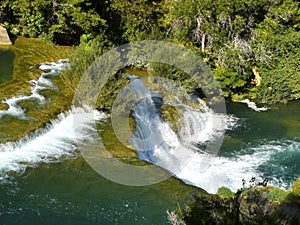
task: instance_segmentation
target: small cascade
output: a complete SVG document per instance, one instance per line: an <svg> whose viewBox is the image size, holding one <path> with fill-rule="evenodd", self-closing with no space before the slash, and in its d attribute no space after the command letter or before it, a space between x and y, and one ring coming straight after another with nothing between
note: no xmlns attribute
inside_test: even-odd
<svg viewBox="0 0 300 225"><path fill-rule="evenodd" d="M57 119L50 121L47 127L28 136L19 141L15 142L0 144L0 180L6 178L8 173L13 172L21 173L28 167L33 167L42 162L51 163L61 159L59 158L73 155L77 148L75 143L88 140L89 134L93 128L92 123L88 118L91 118L91 113L93 117L99 120L107 117L104 113L100 113L97 111L89 109L77 108L72 108L70 111L60 114ZM75 133L73 125L74 121L72 117L76 116L76 124L77 128Z"/></svg>
<svg viewBox="0 0 300 225"><path fill-rule="evenodd" d="M0 118L6 115L9 115L17 117L20 119L26 119L26 115L23 109L19 105L20 102L27 100L37 100L40 105L45 104L46 100L44 96L40 94L40 90L50 89L58 91L58 89L53 82L48 78L56 76L64 69L69 67L69 59L62 59L56 62L38 64L38 68L44 71L40 76L38 80L31 80L30 83L32 85L31 90L31 95L27 96L21 96L9 98L4 101L9 107L7 110L0 110Z"/></svg>

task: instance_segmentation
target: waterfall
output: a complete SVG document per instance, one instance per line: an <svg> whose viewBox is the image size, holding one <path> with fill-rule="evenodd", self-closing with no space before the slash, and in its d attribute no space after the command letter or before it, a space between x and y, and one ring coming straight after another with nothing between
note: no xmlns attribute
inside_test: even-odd
<svg viewBox="0 0 300 225"><path fill-rule="evenodd" d="M169 171L176 176L186 182L202 188L210 192L215 192L221 183L228 184L228 177L222 173L217 174L217 178L218 182L213 182L207 177L206 173L210 169L217 159L216 152L212 152L206 148L210 144L223 135L226 129L231 129L236 123L236 118L223 114L218 114L209 109L202 100L197 99L200 110L180 102L167 104L177 107L181 112L180 125L179 129L175 132L168 123L161 118L157 105L154 100L159 95L156 93L151 93L139 78L131 78L132 80L128 86L124 96L131 90L131 97L137 100L132 110L132 114L136 122L136 128L131 140L136 149L139 158L157 165Z"/></svg>
<svg viewBox="0 0 300 225"><path fill-rule="evenodd" d="M22 173L26 168L35 166L42 162L52 162L59 161L62 157L73 156L77 148L75 143L88 140L91 129L94 129L92 122L90 119L92 114L94 118L101 119L106 118L106 115L97 111L93 110L88 107L82 108L73 108L67 112L60 114L56 119L49 121L49 123L46 127L28 135L19 141L0 144L0 180L7 178L11 172ZM25 96L13 97L5 100L5 103L9 106L8 110L0 111L0 117L7 115L13 116L19 119L28 119L25 112L19 105L20 102L30 99L35 100L41 105L46 104L48 100L44 96L40 94L40 90L50 89L58 91L58 89L51 80L51 77L58 76L62 70L69 67L69 62L66 58L55 62L39 64L38 68L44 71L37 80L31 80L31 95ZM75 126L79 127L75 135L73 124L73 118L75 115L78 120Z"/></svg>
<svg viewBox="0 0 300 225"><path fill-rule="evenodd" d="M214 149L214 142L220 140L226 130L234 129L238 125L239 119L233 116L214 112L200 99L190 99L191 104L178 98L166 100L162 94L148 89L140 79L132 76L127 76L131 81L122 94L123 98L119 100L125 104L130 103L131 113L135 121L135 129L129 141L135 147L139 159L147 161L165 169L184 182L201 188L211 193L216 193L219 187L225 186L234 191L242 187L242 178L248 181L254 176L258 180L270 176L274 178L271 184L280 187L289 188L293 176L299 176L300 140L284 140L270 141L264 140L258 143L249 143L233 155L229 156L219 156ZM73 108L67 112L60 114L57 119L53 120L44 128L31 134L19 141L0 144L0 181L10 177L12 172L22 173L29 167L34 167L43 162L49 163L60 161L65 157L76 157L77 148L76 143L85 143L93 140L93 134L96 128L91 119L102 120L108 118L105 114L94 110L88 107L82 108ZM0 113L15 116L24 119L26 115L17 103L25 99L34 98L38 100L41 105L48 101L38 91L44 88L56 88L47 76L54 76L67 65L65 60L58 63L50 63L38 65L46 72L36 81L32 81L32 88L30 96L17 97L6 100L10 107L7 111ZM163 106L175 107L179 114L178 121L174 121L179 124L176 128L172 127L172 122L166 120L162 114ZM76 135L74 129L74 116L76 116ZM291 167L289 163L294 163Z"/></svg>
<svg viewBox="0 0 300 225"><path fill-rule="evenodd" d="M48 163L53 162L60 161L62 157L73 156L75 151L77 150L76 143L87 140L90 138L89 134L93 128L93 125L89 118L95 118L98 120L106 118L106 115L95 110L80 108L73 108L65 113L60 114L57 119L51 121L45 128L27 136L19 141L0 144L0 180L6 178L8 173L13 172L22 173L26 168L35 166L42 162ZM75 133L73 125L74 121L73 116L76 116L76 123L77 129Z"/></svg>
<svg viewBox="0 0 300 225"><path fill-rule="evenodd" d="M250 181L253 176L260 181L269 176L274 178L271 184L280 187L289 188L289 180L282 180L285 164L279 160L275 160L280 154L289 155L293 155L299 158L300 143L296 141L288 142L284 141L274 142L266 142L256 145L251 144L234 156L230 157L218 156L217 152L208 151L207 146L216 139L223 135L225 130L234 129L238 122L238 118L231 116L214 112L206 106L204 102L198 99L200 111L181 102L165 104L175 106L181 110L180 128L175 132L168 123L161 118L159 110L154 100L157 98L158 94L152 92L144 85L142 81L136 78L132 79L130 84L127 88L134 92L132 98L138 99L133 107L132 112L136 122L136 128L132 137L131 141L135 147L140 159L150 162L167 170L186 183L199 187L211 193L216 193L219 187L225 186L234 191L242 187L242 180ZM277 174L271 174L267 169L262 169L271 167L276 168ZM289 173L294 174L299 173L296 168Z"/></svg>

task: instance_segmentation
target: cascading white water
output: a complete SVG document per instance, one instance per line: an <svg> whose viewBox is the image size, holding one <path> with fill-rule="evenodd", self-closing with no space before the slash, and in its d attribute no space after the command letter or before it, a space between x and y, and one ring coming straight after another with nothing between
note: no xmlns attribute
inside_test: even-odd
<svg viewBox="0 0 300 225"><path fill-rule="evenodd" d="M248 181L253 177L261 181L266 177L258 168L262 166L278 153L277 149L284 152L284 148L273 143L267 144L255 148L253 153L237 155L231 158L221 157L206 151L204 146L209 142L220 136L226 130L234 128L239 119L229 115L215 113L203 104L199 98L202 107L201 111L195 109L182 103L179 104L182 111L182 116L179 130L175 133L171 128L169 124L162 120L159 115L150 92L144 84L140 80L135 78L127 88L134 89L135 98L140 100L136 102L133 111L133 115L136 121L136 129L132 141L136 148L140 159L148 161L166 169L185 182L204 189L210 193L216 193L219 187L225 186L234 191L242 187L242 179ZM283 187L287 187L287 184L274 179L272 184Z"/></svg>
<svg viewBox="0 0 300 225"><path fill-rule="evenodd" d="M4 103L8 104L8 109L6 110L0 110L0 118L4 116L5 115L9 115L17 117L20 119L26 119L26 115L25 115L24 111L19 105L20 102L26 100L38 100L39 104L44 104L45 102L45 97L39 93L41 90L50 89L54 90L58 90L54 83L49 79L47 78L50 77L57 76L62 70L69 67L69 60L67 59L62 59L56 62L46 63L44 63L39 65L38 68L44 71L46 71L45 72L41 74L38 80L31 80L30 83L32 85L31 90L31 95L27 96L23 96L13 97L5 100Z"/></svg>
<svg viewBox="0 0 300 225"><path fill-rule="evenodd" d="M41 162L50 162L55 161L62 157L71 155L76 149L76 145L77 141L83 141L89 139L89 132L93 127L88 115L93 114L93 118L97 118L100 119L106 117L104 114L90 109L87 106L85 109L81 108L73 108L67 112L59 115L57 119L53 120L44 128L26 137L19 141L0 144L0 180L5 178L9 172L22 172L28 167L32 167ZM41 74L40 79L29 81L32 85L31 91L31 95L10 98L5 101L9 106L8 110L0 111L0 118L5 115L9 115L17 117L20 119L27 119L26 114L22 108L17 104L25 100L34 99L38 100L39 104L45 104L47 99L42 95L40 93L41 90L50 89L58 90L54 83L48 78L59 75L62 70L69 67L69 62L67 59L63 59L56 62L40 64L38 67L45 72ZM76 136L73 127L73 118L75 115L78 120L76 125L79 129L80 133L76 132Z"/></svg>
<svg viewBox="0 0 300 225"><path fill-rule="evenodd" d="M69 112L60 114L57 119L51 121L47 127L26 137L20 141L0 144L0 179L6 178L8 172L23 172L28 167L33 167L42 162L51 162L56 161L62 157L72 155L76 149L76 143L90 139L89 132L94 129L92 122L88 118L92 117L99 120L108 117L103 113L90 109L76 108L72 108ZM73 123L74 123L73 117L76 116L76 122L77 129L75 134Z"/></svg>
<svg viewBox="0 0 300 225"><path fill-rule="evenodd" d="M180 127L177 133L172 130L169 124L161 119L152 97L151 93L141 80L134 77L126 89L131 90L131 98L138 100L133 109L133 116L136 122L136 128L132 138L132 142L136 148L139 158L146 161L153 163L169 171L182 180L200 187L210 192L215 192L220 185L207 180L203 175L216 158L217 148L216 152L206 152L205 147L203 149L198 146L200 144L205 146L216 139L221 138L225 129L230 129L235 123L233 117L215 113L211 110L198 98L201 111L184 104L181 102L176 105L172 105L182 111L182 117L180 123ZM226 177L217 178L223 183L227 183ZM124 91L125 94L130 91Z"/></svg>

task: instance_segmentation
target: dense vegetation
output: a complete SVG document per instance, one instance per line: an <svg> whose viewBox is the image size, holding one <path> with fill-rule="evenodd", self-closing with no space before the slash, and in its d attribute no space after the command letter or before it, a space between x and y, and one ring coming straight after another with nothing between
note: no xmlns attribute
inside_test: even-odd
<svg viewBox="0 0 300 225"><path fill-rule="evenodd" d="M203 57L213 70L215 76L220 83L225 97L229 97L236 101L247 97L264 103L285 102L300 98L300 16L299 1L295 0L176 0L157 0L153 1L139 0L126 1L120 0L24 0L17 1L0 0L0 20L9 30L11 34L35 37L58 44L76 45L81 44L85 49L95 40L102 46L120 45L131 41L147 39L162 39L172 41L188 48Z"/></svg>
<svg viewBox="0 0 300 225"><path fill-rule="evenodd" d="M189 205L178 209L177 213L173 212L168 213L169 220L172 225L193 225L197 224L208 225L220 224L225 225L251 225L256 224L267 225L271 224L282 225L295 225L300 223L300 207L299 202L300 198L299 194L300 188L300 180L299 178L293 183L292 191L284 191L284 190L272 187L266 187L266 183L260 186L256 184L241 189L234 193L224 187L220 188L217 195L201 194L195 194Z"/></svg>

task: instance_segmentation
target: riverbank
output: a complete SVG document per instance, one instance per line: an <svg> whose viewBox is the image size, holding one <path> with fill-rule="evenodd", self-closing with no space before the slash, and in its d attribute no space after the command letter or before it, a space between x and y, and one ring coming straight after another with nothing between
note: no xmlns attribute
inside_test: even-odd
<svg viewBox="0 0 300 225"><path fill-rule="evenodd" d="M299 179L293 183L293 189L290 191L284 191L284 190L272 187L265 187L261 186L244 188L235 193L230 192L227 188L221 188L218 193L218 195L194 195L191 203L189 203L188 207L178 209L177 214L173 212L169 214L169 220L172 225L176 225L180 224L191 225L199 224L208 225L214 224L235 225L245 224L252 225L256 224L273 225L292 225L299 224L300 220L300 179Z"/></svg>

